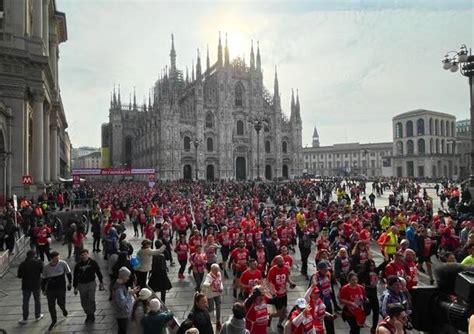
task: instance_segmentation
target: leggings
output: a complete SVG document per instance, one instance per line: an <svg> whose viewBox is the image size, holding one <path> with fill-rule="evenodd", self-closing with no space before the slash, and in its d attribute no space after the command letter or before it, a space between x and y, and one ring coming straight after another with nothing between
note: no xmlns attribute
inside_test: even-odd
<svg viewBox="0 0 474 334"><path fill-rule="evenodd" d="M180 265L179 272L179 274L183 274L184 273L187 262L187 260L180 260L178 261Z"/></svg>

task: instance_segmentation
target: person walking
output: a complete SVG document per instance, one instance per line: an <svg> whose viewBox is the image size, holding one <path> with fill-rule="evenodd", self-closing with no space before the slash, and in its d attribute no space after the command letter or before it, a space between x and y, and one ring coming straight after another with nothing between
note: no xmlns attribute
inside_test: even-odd
<svg viewBox="0 0 474 334"><path fill-rule="evenodd" d="M160 297L162 302L166 304L166 292L172 288L171 282L168 276L168 269L166 263L166 259L164 254L158 254L153 256L151 273L148 284L154 292L160 292ZM163 245L162 240L155 240L155 248L160 249Z"/></svg>
<svg viewBox="0 0 474 334"><path fill-rule="evenodd" d="M113 289L112 298L115 311L115 316L117 320L118 330L117 334L126 334L128 326L128 320L130 317L134 298L135 294L139 292L139 286L129 290L127 283L131 275L131 271L126 267L121 267L119 270L118 278L114 284Z"/></svg>
<svg viewBox="0 0 474 334"><path fill-rule="evenodd" d="M30 296L33 294L35 306L35 317L36 321L41 320L44 316L41 312L40 292L41 280L41 274L43 270L43 262L35 258L36 254L35 250L29 250L27 253L26 259L21 263L18 269L18 278L22 279L22 286L23 302L22 306L23 312L23 318L18 322L25 325L28 321L29 311L29 304Z"/></svg>
<svg viewBox="0 0 474 334"><path fill-rule="evenodd" d="M143 333L142 320L149 310L148 305L150 300L152 296L152 291L147 288L142 288L139 293L137 299L132 306L131 317L130 316L131 324L130 328L131 333Z"/></svg>
<svg viewBox="0 0 474 334"><path fill-rule="evenodd" d="M72 274L69 265L64 261L60 259L60 255L56 250L50 253L51 259L49 263L43 269L41 285L41 289L47 298L48 306L52 321L48 331L51 331L56 325L57 321L56 302L61 309L64 317L67 317L68 313L66 309L66 284L65 275L68 280L67 288L69 292L72 288Z"/></svg>
<svg viewBox="0 0 474 334"><path fill-rule="evenodd" d="M74 276L73 283L75 296L79 291L82 308L86 314L86 323L95 321L95 317L96 305L95 298L97 283L96 285L95 275L99 280L99 290L104 291L103 276L99 266L96 261L89 257L89 251L86 249L82 249L80 253L80 261L74 266Z"/></svg>
<svg viewBox="0 0 474 334"><path fill-rule="evenodd" d="M166 328L166 324L173 319L173 313L169 311L160 312L161 304L157 298L153 298L155 299L150 300L148 308L149 308L149 313L143 318L141 322L143 327L143 334L149 334L162 333L164 328Z"/></svg>
<svg viewBox="0 0 474 334"><path fill-rule="evenodd" d="M211 321L209 312L208 311L208 301L206 295L199 292L195 294L193 307L188 315L188 319L192 321L193 325L199 330L199 333L214 334L214 332Z"/></svg>
<svg viewBox="0 0 474 334"><path fill-rule="evenodd" d="M152 242L148 239L142 240L142 248L138 251L137 256L139 260L139 267L135 268L135 272L137 280L137 285L141 288L147 287L147 282L148 274L152 269L152 263L154 255L163 254L164 250L165 250L165 246L163 245L158 249L155 250L151 249Z"/></svg>
<svg viewBox="0 0 474 334"><path fill-rule="evenodd" d="M216 329L218 332L221 328L221 295L223 291L223 285L221 273L219 264L213 263L210 268L210 272L206 275L201 287L202 291L206 296L208 300L209 308L209 312L212 314L215 308L216 314Z"/></svg>
<svg viewBox="0 0 474 334"><path fill-rule="evenodd" d="M234 303L232 309L232 317L227 321L223 325L220 334L250 334L250 332L245 326L245 320L246 312L245 305L240 301Z"/></svg>
<svg viewBox="0 0 474 334"><path fill-rule="evenodd" d="M41 221L36 228L33 229L34 239L36 244L36 248L38 253L41 260L42 261L44 261L44 256L45 254L49 262L51 258L50 249L50 235L51 231L48 226L44 226L44 225Z"/></svg>

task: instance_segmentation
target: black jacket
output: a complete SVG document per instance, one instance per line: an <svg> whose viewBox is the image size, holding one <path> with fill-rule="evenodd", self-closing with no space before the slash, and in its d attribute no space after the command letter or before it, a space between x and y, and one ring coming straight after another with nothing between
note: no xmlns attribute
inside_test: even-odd
<svg viewBox="0 0 474 334"><path fill-rule="evenodd" d="M103 281L103 276L101 272L100 268L95 260L89 258L86 262L80 261L75 265L74 269L73 284L74 288L78 288L77 287L79 283L89 283L95 281L96 274L101 284Z"/></svg>
<svg viewBox="0 0 474 334"><path fill-rule="evenodd" d="M36 290L40 289L41 283L41 276L43 269L43 262L37 259L33 258L28 258L21 263L18 269L18 278L22 278L22 290Z"/></svg>
<svg viewBox="0 0 474 334"><path fill-rule="evenodd" d="M193 307L188 316L188 320L189 318L193 323L194 327L196 327L199 331L199 333L212 334L214 333L211 321L209 312L206 310L204 310Z"/></svg>

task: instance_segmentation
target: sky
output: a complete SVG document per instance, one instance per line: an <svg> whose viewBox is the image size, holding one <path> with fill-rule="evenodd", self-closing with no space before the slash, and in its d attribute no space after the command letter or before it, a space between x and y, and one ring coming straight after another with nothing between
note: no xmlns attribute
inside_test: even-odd
<svg viewBox="0 0 474 334"><path fill-rule="evenodd" d="M274 70L277 65L283 112L289 117L291 90L298 89L303 123L303 146L311 146L314 126L318 129L321 145L349 142L371 143L392 140L392 117L403 112L421 108L454 114L458 120L469 118L469 80L460 74L443 70L441 61L447 51L456 50L463 44L474 48L474 1L458 0L339 1L169 1L145 0L56 0L58 10L66 13L68 40L60 46L60 87L73 147L88 146L100 147L101 124L108 121L110 98L114 86L120 85L122 102L128 103L135 86L137 103L142 103L164 67L169 64L170 35L174 34L178 69L190 68L199 47L203 60L208 45L211 64L217 60L218 32L228 36L230 59L245 56L248 64L251 41L259 41L265 86L273 93Z"/></svg>

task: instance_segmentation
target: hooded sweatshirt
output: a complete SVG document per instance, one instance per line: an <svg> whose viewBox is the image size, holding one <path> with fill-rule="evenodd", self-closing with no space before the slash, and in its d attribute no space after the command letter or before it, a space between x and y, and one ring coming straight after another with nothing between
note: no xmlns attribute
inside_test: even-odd
<svg viewBox="0 0 474 334"><path fill-rule="evenodd" d="M250 333L245 327L245 320L243 319L238 319L234 317L232 317L232 318L225 322L222 327L220 334L250 334Z"/></svg>

